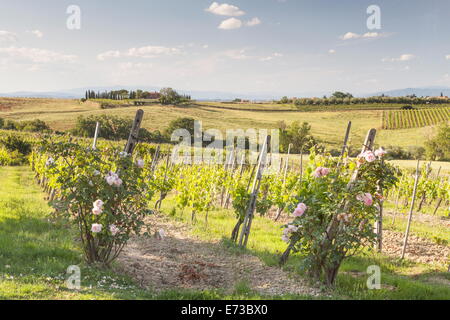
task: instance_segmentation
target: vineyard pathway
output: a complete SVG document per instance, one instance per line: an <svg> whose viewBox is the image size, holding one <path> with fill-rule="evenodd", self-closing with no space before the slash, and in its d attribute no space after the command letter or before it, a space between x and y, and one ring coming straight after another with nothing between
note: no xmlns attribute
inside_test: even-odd
<svg viewBox="0 0 450 320"><path fill-rule="evenodd" d="M318 296L320 291L308 285L306 281L300 277L284 271L279 268L267 266L255 256L243 253L236 254L231 252L218 241L214 242L204 242L190 233L190 227L184 224L168 220L168 218L161 215L154 215L146 219L146 224L150 224L153 230L163 229L166 235L163 239L155 236L150 237L136 236L131 239L119 257L118 270L133 277L142 287L159 291L170 289L192 289L196 290L219 289L223 290L227 293L232 293L238 283L245 283L253 290L263 295L277 295L290 294Z"/></svg>

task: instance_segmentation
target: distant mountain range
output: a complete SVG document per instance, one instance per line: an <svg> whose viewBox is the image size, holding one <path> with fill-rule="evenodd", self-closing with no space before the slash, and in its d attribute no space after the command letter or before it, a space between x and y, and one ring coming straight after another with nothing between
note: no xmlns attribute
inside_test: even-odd
<svg viewBox="0 0 450 320"><path fill-rule="evenodd" d="M430 86L432 87L413 88L409 88L393 90L380 92L373 94L363 95L366 96L378 96L383 94L387 96L393 96L391 97L401 96L405 96L414 94L419 97L424 96L424 97L429 96L440 96L442 92L443 96L450 96L450 87L446 87Z"/></svg>
<svg viewBox="0 0 450 320"><path fill-rule="evenodd" d="M329 96L331 92L315 92L293 93L244 93L238 93L214 91L198 91L176 90L183 94L189 94L193 99L200 100L231 100L236 98L252 100L269 100L278 99L285 95L289 97L321 97L325 95ZM106 91L125 89L132 90L141 89L147 91L159 91L161 87L145 86L112 86L110 87L93 87L79 88L49 92L36 92L24 91L8 93L0 93L0 97L18 97L41 98L57 98L76 99L84 97L86 90L92 90L101 92ZM415 94L417 96L440 96L441 92L445 96L450 96L450 87L445 87L429 86L431 87L408 88L356 95L363 97L384 95L389 96L403 96Z"/></svg>

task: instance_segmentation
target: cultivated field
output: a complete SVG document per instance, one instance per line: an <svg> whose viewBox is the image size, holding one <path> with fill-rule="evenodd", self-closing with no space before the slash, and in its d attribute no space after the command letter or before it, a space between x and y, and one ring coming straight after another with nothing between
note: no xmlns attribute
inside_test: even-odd
<svg viewBox="0 0 450 320"><path fill-rule="evenodd" d="M379 105L377 110L375 105L339 106L340 113L330 106L307 107L298 109L291 105L267 104L230 104L215 102L201 102L178 106L165 106L157 104L139 107L145 111L143 127L152 130L163 130L171 120L181 117L191 117L202 121L204 129L215 128L223 130L227 129L248 128L275 128L278 121L285 121L288 125L294 121L309 122L312 127L312 135L330 148L340 148L348 121L352 121L352 128L350 142L363 140L368 129L373 128L379 129L376 143L385 146L393 145L402 147L423 146L427 138L433 134L433 128L429 126L418 128L391 130L382 130L383 113L386 108L401 108L395 105ZM82 103L77 100L57 99L24 99L0 98L0 118L19 120L26 120L39 119L44 121L56 130L66 130L73 127L78 116L84 116L106 114L111 114L132 119L138 107L133 106L111 109L101 109L98 103L90 102Z"/></svg>

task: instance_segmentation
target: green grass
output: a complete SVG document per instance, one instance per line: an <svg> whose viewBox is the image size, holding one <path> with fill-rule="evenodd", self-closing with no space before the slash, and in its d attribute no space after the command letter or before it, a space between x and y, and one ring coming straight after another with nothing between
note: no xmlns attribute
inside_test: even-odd
<svg viewBox="0 0 450 320"><path fill-rule="evenodd" d="M366 252L358 256L347 259L343 264L337 280L337 286L329 295L335 299L450 299L450 288L445 284L438 284L430 282L430 278L436 277L449 280L449 275L443 270L435 270L426 265L400 260L375 253ZM228 240L235 221L234 216L230 210L217 209L209 214L207 228L199 215L197 223L192 226L192 232L203 240L210 241L220 241L229 248L230 254L239 254L243 252L248 252L257 256L269 266L277 266L279 254L285 250L286 245L281 239L282 224L265 218L256 217L253 223L248 245L248 249L244 250L239 248L233 243ZM381 290L368 290L366 285L367 277L366 271L369 265L379 265L382 273L382 282L384 286ZM168 198L163 205L163 212L172 212L167 216L184 223L190 223L190 214L176 209L173 199ZM299 268L301 257L297 255L291 257L284 268L289 271L303 273ZM359 276L355 276L347 272L355 273Z"/></svg>

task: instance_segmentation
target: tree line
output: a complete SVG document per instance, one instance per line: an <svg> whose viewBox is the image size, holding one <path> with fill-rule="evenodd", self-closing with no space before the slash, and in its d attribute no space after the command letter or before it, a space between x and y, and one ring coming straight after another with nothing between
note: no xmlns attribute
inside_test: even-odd
<svg viewBox="0 0 450 320"><path fill-rule="evenodd" d="M354 97L351 93L337 92L333 93L330 97L325 96L321 98L317 97L309 98L289 98L286 96L281 98L277 103L282 104L293 104L297 106L312 105L332 105L365 104L409 104L413 105L422 104L446 104L450 103L450 98L444 96L442 93L440 97L417 97L416 95L412 95L400 97L390 97L385 95L369 97Z"/></svg>
<svg viewBox="0 0 450 320"><path fill-rule="evenodd" d="M186 102L191 100L191 96L189 95L180 94L172 88L164 88L157 92L153 92L145 91L140 89L134 90L129 91L125 89L110 91L103 91L103 92L91 90L86 90L84 100L95 99L122 100L131 99L155 99L159 100L163 104L177 104L182 102Z"/></svg>

